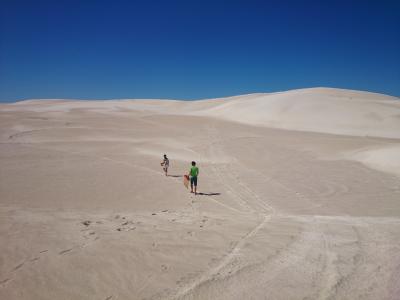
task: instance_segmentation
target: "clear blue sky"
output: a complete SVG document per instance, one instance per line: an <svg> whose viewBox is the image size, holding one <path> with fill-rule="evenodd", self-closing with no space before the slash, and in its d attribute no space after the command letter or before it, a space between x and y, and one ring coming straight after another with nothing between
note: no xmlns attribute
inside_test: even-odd
<svg viewBox="0 0 400 300"><path fill-rule="evenodd" d="M270 92L304 87L327 86L373 91L400 96L400 1L233 1L110 1L80 1L0 0L0 101L5 102L33 98L109 99L116 98L159 98L196 99L259 92Z"/></svg>

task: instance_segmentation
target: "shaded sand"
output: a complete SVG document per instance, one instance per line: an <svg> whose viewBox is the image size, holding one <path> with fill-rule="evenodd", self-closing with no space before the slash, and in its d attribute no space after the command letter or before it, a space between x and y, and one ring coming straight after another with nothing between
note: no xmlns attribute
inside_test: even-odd
<svg viewBox="0 0 400 300"><path fill-rule="evenodd" d="M400 102L397 98L362 92L318 88L271 94L258 94L194 102L148 100L100 101L34 100L0 106L0 299L306 299L398 299L400 271ZM188 171L189 161L197 160L200 168L199 191L203 194L195 196L183 187L181 176ZM165 177L159 164L165 152L170 158L170 177Z"/></svg>

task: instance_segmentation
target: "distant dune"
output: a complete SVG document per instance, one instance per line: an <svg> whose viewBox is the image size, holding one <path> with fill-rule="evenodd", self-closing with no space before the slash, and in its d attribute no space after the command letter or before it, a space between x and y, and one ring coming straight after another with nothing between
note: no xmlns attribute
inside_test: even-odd
<svg viewBox="0 0 400 300"><path fill-rule="evenodd" d="M379 94L347 90L326 88L316 88L312 89L304 89L278 93L246 95L231 98L213 107L199 111L198 114L222 118L238 122L275 128L347 135L384 137L391 138L400 138L400 99L398 98Z"/></svg>
<svg viewBox="0 0 400 300"><path fill-rule="evenodd" d="M190 115L207 117L251 125L280 129L351 136L374 137L400 139L400 98L381 94L361 91L331 88L309 88L273 93L260 93L221 98L192 101L151 99L90 100L91 101L77 100L51 99L26 100L10 104L0 105L1 111L68 112L75 110L85 110L102 113L123 112L132 112L145 114L178 115ZM384 145L373 149L363 149L361 153L348 153L343 156L366 164L372 167L400 175L400 159L399 148ZM391 153L391 159L388 163L387 153Z"/></svg>
<svg viewBox="0 0 400 300"><path fill-rule="evenodd" d="M346 135L383 137L388 138L400 138L400 98L375 93L331 88L310 88L268 94L262 93L207 100L191 101L163 100L117 100L95 101L59 100L30 100L18 102L7 106L7 110L60 111L67 111L73 109L90 109L98 111L135 110L144 111L150 111L154 113L175 114L180 115L184 114L214 117L241 123L275 128Z"/></svg>

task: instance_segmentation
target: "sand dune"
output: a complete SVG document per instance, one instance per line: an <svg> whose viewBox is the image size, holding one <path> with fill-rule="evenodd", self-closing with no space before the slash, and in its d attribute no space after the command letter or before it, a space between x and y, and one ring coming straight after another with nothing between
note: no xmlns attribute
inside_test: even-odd
<svg viewBox="0 0 400 300"><path fill-rule="evenodd" d="M400 176L400 144L385 146L368 147L365 149L361 149L348 153L348 159L356 160L363 163L372 168L383 171L392 173Z"/></svg>
<svg viewBox="0 0 400 300"><path fill-rule="evenodd" d="M370 93L335 89L316 88L269 94L255 94L231 99L206 110L199 111L199 115L205 115L253 125L260 125L269 127L296 130L362 136L369 136L395 138L400 138L400 98Z"/></svg>
<svg viewBox="0 0 400 300"><path fill-rule="evenodd" d="M267 94L253 94L224 98L191 102L171 100L128 100L92 101L46 100L45 105L42 100L32 100L22 101L2 108L3 111L31 110L37 112L66 112L78 109L91 110L97 112L108 112L130 110L140 112L170 114L193 114L201 116L206 116L253 125L261 125L266 127L357 136L367 136L393 138L400 138L400 98L373 93L329 88L312 88Z"/></svg>
<svg viewBox="0 0 400 300"><path fill-rule="evenodd" d="M112 100L108 101L32 100L0 105L0 299L347 299L398 299L400 270L400 102L398 98L372 93L335 89L317 88L267 94L255 94L197 101L155 100ZM190 194L183 186L181 176L187 172L190 160L196 160L200 166L199 195ZM167 153L171 161L169 178L163 175L160 165L162 153Z"/></svg>

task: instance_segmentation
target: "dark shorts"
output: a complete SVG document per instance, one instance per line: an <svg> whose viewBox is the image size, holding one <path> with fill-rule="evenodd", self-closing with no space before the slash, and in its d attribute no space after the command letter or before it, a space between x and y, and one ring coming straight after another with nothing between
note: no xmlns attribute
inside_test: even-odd
<svg viewBox="0 0 400 300"><path fill-rule="evenodd" d="M197 186L197 177L191 177L190 180L191 185Z"/></svg>

